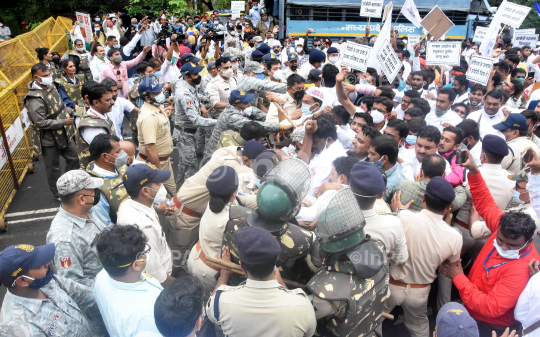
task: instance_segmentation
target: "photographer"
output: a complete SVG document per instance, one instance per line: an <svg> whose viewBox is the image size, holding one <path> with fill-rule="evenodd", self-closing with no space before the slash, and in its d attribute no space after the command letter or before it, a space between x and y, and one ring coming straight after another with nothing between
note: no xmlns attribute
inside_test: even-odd
<svg viewBox="0 0 540 337"><path fill-rule="evenodd" d="M190 45L191 50L194 51L197 44L197 40L200 33L194 26L194 23L193 18L189 18L188 17L187 22L188 27L185 34L185 37L188 41Z"/></svg>
<svg viewBox="0 0 540 337"><path fill-rule="evenodd" d="M138 29L141 30L145 25L149 29L145 29L141 34L142 36L140 42L143 47L149 46L153 45L156 38L156 34L159 32L157 29L156 25L154 24L149 16L145 16L140 22Z"/></svg>
<svg viewBox="0 0 540 337"><path fill-rule="evenodd" d="M112 36L116 37L117 40L120 40L121 35L120 30L121 32L121 28L120 21L118 13L116 13L114 19L113 17L110 21L106 14L104 15L103 16L103 26L104 32L107 37L112 35Z"/></svg>

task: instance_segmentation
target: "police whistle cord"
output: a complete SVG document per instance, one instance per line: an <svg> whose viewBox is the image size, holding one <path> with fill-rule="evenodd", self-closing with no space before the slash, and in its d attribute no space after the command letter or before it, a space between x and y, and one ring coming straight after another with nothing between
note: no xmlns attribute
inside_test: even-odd
<svg viewBox="0 0 540 337"><path fill-rule="evenodd" d="M280 106L275 102L273 102L276 107L277 108L279 113L283 114L288 121L290 122L293 127L293 128L297 128L297 126L292 120L289 115L285 112L281 106Z"/></svg>
<svg viewBox="0 0 540 337"><path fill-rule="evenodd" d="M206 261L208 266L215 268L228 270L237 274L242 275L247 277L247 274L241 269L240 265L211 256L206 256ZM288 287L293 288L301 288L303 289L307 286L296 282L285 279L282 280Z"/></svg>

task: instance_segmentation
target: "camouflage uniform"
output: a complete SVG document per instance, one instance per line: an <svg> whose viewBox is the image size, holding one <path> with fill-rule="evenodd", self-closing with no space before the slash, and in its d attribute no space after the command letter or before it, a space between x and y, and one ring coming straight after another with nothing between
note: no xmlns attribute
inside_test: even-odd
<svg viewBox="0 0 540 337"><path fill-rule="evenodd" d="M48 63L43 62L45 61L40 61L40 63L42 63L48 66L50 71L50 73L54 81L60 77L62 72L62 70L58 68L56 68L56 65L51 61Z"/></svg>
<svg viewBox="0 0 540 337"><path fill-rule="evenodd" d="M80 337L107 335L98 309L95 303L92 289L69 279L59 276L54 276L51 282L39 289L49 300L41 300L31 299L14 295L8 290L4 298L0 315L0 324L19 318L25 319L31 324L34 335ZM39 307L36 307L36 301L40 301ZM87 311L89 318L85 317Z"/></svg>
<svg viewBox="0 0 540 337"><path fill-rule="evenodd" d="M91 161L86 168L86 172L93 176L104 179L104 184L100 188L102 194L102 198L104 195L110 207L110 211L109 215L112 223L116 224L117 220L117 213L122 202L130 198L123 184L122 177L129 166L125 165L117 169L118 173L115 177L111 178L104 177L98 174L92 170L95 161Z"/></svg>
<svg viewBox="0 0 540 337"><path fill-rule="evenodd" d="M203 118L200 114L200 101L197 92L197 87L188 84L183 78L176 83L174 102L175 100L175 108L174 119L175 123L174 138L178 140L176 144L180 155L178 174L176 185L180 187L184 181L196 173L198 168L195 145L195 134L198 127L211 127L216 125L217 121L209 118Z"/></svg>
<svg viewBox="0 0 540 337"><path fill-rule="evenodd" d="M270 124L263 122L266 117L266 113L254 107L253 108L253 113L249 118L244 116L242 111L229 104L224 110L218 119L211 136L207 143L203 159L200 165L204 165L210 158L215 150L217 144L218 144L220 136L222 132L231 129L239 132L243 125L254 120L261 124L265 130L266 133L271 133L279 131L281 125L277 124Z"/></svg>
<svg viewBox="0 0 540 337"><path fill-rule="evenodd" d="M245 58L245 62L250 61L252 61L252 55L251 57L252 52L256 50L256 49L255 45L254 47L250 47L241 52L240 55L241 55Z"/></svg>
<svg viewBox="0 0 540 337"><path fill-rule="evenodd" d="M87 81L91 81L93 80L93 76L91 72L90 65L90 63L88 59L89 53L79 53L79 52L75 50L69 54L69 59L73 61L76 66L77 69L76 74L83 74Z"/></svg>
<svg viewBox="0 0 540 337"><path fill-rule="evenodd" d="M52 222L48 233L46 239L47 244L51 243L55 243L55 257L51 262L56 274L92 288L94 283L95 276L103 268L98 256L96 247L91 245L96 238L107 226L99 220L95 214L90 209L87 213L88 219L84 219L76 216L66 211L61 207Z"/></svg>
<svg viewBox="0 0 540 337"><path fill-rule="evenodd" d="M226 130L220 134L219 140L216 146L215 150L216 150L222 147L235 146L242 146L247 142L240 136L239 132L238 132L231 130Z"/></svg>
<svg viewBox="0 0 540 337"><path fill-rule="evenodd" d="M60 163L60 155L66 159L66 171L77 169L79 165L76 147L73 138L75 133L75 129L73 125L65 125L64 119L72 117L73 113L72 109L64 105L59 93L54 85L49 85L46 90L38 89L33 86L34 81L28 84L29 91L24 100L33 129L34 150L37 153L43 153L43 157L46 169L49 187L56 198L58 194L56 183L61 174Z"/></svg>
<svg viewBox="0 0 540 337"><path fill-rule="evenodd" d="M282 248L276 265L281 271L283 278L300 282L306 282L301 279L300 273L309 270L305 262L305 258L309 253L312 258L318 258L318 244L315 235L311 232L305 230L294 224L287 223L283 225L279 234L273 233ZM231 261L238 264L239 258L235 237L235 232L240 228L249 226L246 219L251 212L250 209L240 206L232 206L230 209L230 218L225 228L223 238L223 244L229 247L231 255ZM233 273L230 284L237 285L246 278ZM296 262L303 264L299 266Z"/></svg>
<svg viewBox="0 0 540 337"><path fill-rule="evenodd" d="M81 89L85 81L85 77L80 74L75 74L74 76L78 81L76 85L68 81L65 76L66 76L65 72L62 72L61 76L54 81L56 85L61 85L65 90L70 100L79 106L85 103L81 93Z"/></svg>
<svg viewBox="0 0 540 337"><path fill-rule="evenodd" d="M334 336L371 336L371 332L378 327L382 321L381 315L388 292L388 285L389 277L387 260L385 259L385 265L377 274L365 280L357 276L353 264L349 261L338 261L332 265L320 269L307 284L307 289L313 294L312 302L315 308L317 320L322 319L318 328L319 334ZM381 250L385 252L383 241L374 241Z"/></svg>
<svg viewBox="0 0 540 337"><path fill-rule="evenodd" d="M287 85L283 83L278 83L270 81L263 81L251 76L243 75L239 80L236 89L244 92L248 94L253 94L255 95L252 101L250 102L252 107L258 107L259 97L266 97L266 93L271 92L276 93L283 94L287 92Z"/></svg>
<svg viewBox="0 0 540 337"><path fill-rule="evenodd" d="M202 104L204 105L206 109L210 109L212 106L210 102L209 95L206 90L206 86L210 81L213 77L208 72L202 79L200 84L198 87L198 94ZM199 128L196 134L196 154L202 154L204 150L205 144L211 136L212 132L212 128L208 127L203 128Z"/></svg>
<svg viewBox="0 0 540 337"><path fill-rule="evenodd" d="M105 130L108 134L117 136L116 135L115 127L112 121L107 117L107 119L102 119L86 113L79 122L77 126L77 150L79 157L80 169L85 170L87 167L90 161L89 145L82 136L82 132L84 128L101 128Z"/></svg>
<svg viewBox="0 0 540 337"><path fill-rule="evenodd" d="M0 335L6 337L32 337L33 335L32 327L29 322L25 319L21 318L17 318L17 319L9 321L6 323L0 326Z"/></svg>

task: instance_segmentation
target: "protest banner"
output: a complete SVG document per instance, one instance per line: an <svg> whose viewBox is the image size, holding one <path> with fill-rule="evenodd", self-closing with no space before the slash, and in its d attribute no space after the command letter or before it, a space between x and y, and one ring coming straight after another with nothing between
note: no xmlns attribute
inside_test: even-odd
<svg viewBox="0 0 540 337"><path fill-rule="evenodd" d="M477 27L474 34L473 41L474 42L482 42L486 35L488 30L488 27Z"/></svg>
<svg viewBox="0 0 540 337"><path fill-rule="evenodd" d="M514 35L520 34L518 35L525 34L535 34L535 28L532 28L528 29L517 29L514 31Z"/></svg>
<svg viewBox="0 0 540 337"><path fill-rule="evenodd" d="M92 44L92 28L90 15L85 13L76 12L76 17L79 22L80 29L86 43Z"/></svg>
<svg viewBox="0 0 540 337"><path fill-rule="evenodd" d="M360 16L363 17L369 17L380 18L382 13L383 5L384 0L362 0L360 12Z"/></svg>
<svg viewBox="0 0 540 337"><path fill-rule="evenodd" d="M468 70L466 74L466 78L471 81L482 84L483 85L487 85L491 72L495 59L491 58L484 57L477 55L473 55L470 61Z"/></svg>
<svg viewBox="0 0 540 337"><path fill-rule="evenodd" d="M365 72L367 68L367 64L370 53L372 48L368 46L350 42L345 42L341 49L342 59L341 64L360 71Z"/></svg>
<svg viewBox="0 0 540 337"><path fill-rule="evenodd" d="M378 61L381 66L381 68L389 82L392 83L396 77L399 71L403 65L400 61L389 42L385 40L376 56Z"/></svg>
<svg viewBox="0 0 540 337"><path fill-rule="evenodd" d="M241 14L240 15L240 11L236 10L233 10L231 14L231 16L233 19L237 19L240 18Z"/></svg>
<svg viewBox="0 0 540 337"><path fill-rule="evenodd" d="M232 12L237 11L245 11L245 2L243 1L231 1L231 10Z"/></svg>
<svg viewBox="0 0 540 337"><path fill-rule="evenodd" d="M421 22L421 24L433 38L435 41L439 39L444 36L447 31L455 25L444 13L438 6L435 6L424 18Z"/></svg>
<svg viewBox="0 0 540 337"><path fill-rule="evenodd" d="M392 2L390 2L384 7L384 11L382 21L385 22L388 16L389 14L391 19L391 17L393 8L393 6Z"/></svg>
<svg viewBox="0 0 540 337"><path fill-rule="evenodd" d="M501 23L508 25L515 28L519 28L527 15L532 8L520 5L511 2L505 1L500 6L497 11L502 11Z"/></svg>
<svg viewBox="0 0 540 337"><path fill-rule="evenodd" d="M420 40L420 35L418 34L409 34L408 37L408 41L407 43L408 49L412 50L412 49Z"/></svg>
<svg viewBox="0 0 540 337"><path fill-rule="evenodd" d="M447 65L458 66L460 65L461 49L461 42L436 42L430 41L427 43L426 54L426 65Z"/></svg>
<svg viewBox="0 0 540 337"><path fill-rule="evenodd" d="M536 44L538 41L539 34L516 34L515 33L514 38L513 46L516 47L516 46L521 48L525 46L529 46L534 49L535 47L536 49Z"/></svg>

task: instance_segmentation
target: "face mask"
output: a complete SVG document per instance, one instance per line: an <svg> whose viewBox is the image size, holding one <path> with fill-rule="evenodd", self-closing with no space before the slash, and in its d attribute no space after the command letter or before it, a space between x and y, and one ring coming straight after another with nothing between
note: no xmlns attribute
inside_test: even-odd
<svg viewBox="0 0 540 337"><path fill-rule="evenodd" d="M187 25L190 27L194 26L194 24L192 23Z"/></svg>
<svg viewBox="0 0 540 337"><path fill-rule="evenodd" d="M97 189L94 189L93 202L91 203L84 203L87 204L92 204L94 206L98 204L99 203L101 194L99 188L95 188ZM90 195L84 195L87 196L92 196Z"/></svg>
<svg viewBox="0 0 540 337"><path fill-rule="evenodd" d="M158 71L153 74L157 77L161 77L162 76L162 72L160 71Z"/></svg>
<svg viewBox="0 0 540 337"><path fill-rule="evenodd" d="M255 185L259 188L261 183L261 182L260 178L254 177L253 176L253 181Z"/></svg>
<svg viewBox="0 0 540 337"><path fill-rule="evenodd" d="M303 98L305 94L305 90L300 90L298 91L293 94L293 98L297 101L301 101Z"/></svg>
<svg viewBox="0 0 540 337"><path fill-rule="evenodd" d="M425 51L425 49L421 49L420 52L420 53L424 53Z"/></svg>
<svg viewBox="0 0 540 337"><path fill-rule="evenodd" d="M264 76L261 72L261 74L256 74L256 76L255 76L257 79L264 80Z"/></svg>
<svg viewBox="0 0 540 337"><path fill-rule="evenodd" d="M297 47L296 48L297 52L299 53L303 51L303 47L299 46Z"/></svg>
<svg viewBox="0 0 540 337"><path fill-rule="evenodd" d="M114 101L116 101L118 96L119 95L113 95L112 97Z"/></svg>
<svg viewBox="0 0 540 337"><path fill-rule="evenodd" d="M110 22L106 25L110 28L113 27L113 23L111 22Z"/></svg>
<svg viewBox="0 0 540 337"><path fill-rule="evenodd" d="M415 145L417 140L417 136L415 135L408 135L406 138L406 143L410 145Z"/></svg>
<svg viewBox="0 0 540 337"><path fill-rule="evenodd" d="M524 84L524 78L517 78L518 81L522 84Z"/></svg>
<svg viewBox="0 0 540 337"><path fill-rule="evenodd" d="M450 84L453 84L454 82L454 77L451 77L450 80Z"/></svg>
<svg viewBox="0 0 540 337"><path fill-rule="evenodd" d="M22 276L24 277L33 280L33 283L28 286L29 288L34 289L38 289L48 284L51 280L54 275L52 268L49 267L49 269L45 277L40 279L36 279L26 276Z"/></svg>
<svg viewBox="0 0 540 337"><path fill-rule="evenodd" d="M253 9L258 10L259 7L258 6L254 6Z"/></svg>
<svg viewBox="0 0 540 337"><path fill-rule="evenodd" d="M521 200L520 197L521 193L519 191L515 190L513 192L513 201L521 205L525 203L526 201ZM525 192L524 192L522 193L527 193Z"/></svg>
<svg viewBox="0 0 540 337"><path fill-rule="evenodd" d="M154 200L153 201L153 203L158 205L162 203L165 199L167 195L167 192L163 184L162 184L159 189L157 191L149 187L146 187L149 189L158 193L153 197L155 198L149 197Z"/></svg>
<svg viewBox="0 0 540 337"><path fill-rule="evenodd" d="M121 150L117 156L118 157L111 156L113 155L107 154L107 155L112 157L116 159L115 160L114 163L116 168L119 168L127 164L128 158L128 157L127 153L123 150ZM109 163L111 163L110 161Z"/></svg>
<svg viewBox="0 0 540 337"><path fill-rule="evenodd" d="M199 76L195 79L191 78L193 84L198 85L201 83L202 78L203 77Z"/></svg>
<svg viewBox="0 0 540 337"><path fill-rule="evenodd" d="M222 76L226 78L230 78L233 74L233 70L234 69L230 68L225 71L223 71L221 72Z"/></svg>
<svg viewBox="0 0 540 337"><path fill-rule="evenodd" d="M238 64L234 64L230 67L234 70L238 70L238 66L239 68Z"/></svg>
<svg viewBox="0 0 540 337"><path fill-rule="evenodd" d="M47 86L51 84L52 84L53 81L52 76L46 77L42 77L35 75L41 79L41 82L38 82L42 85Z"/></svg>
<svg viewBox="0 0 540 337"><path fill-rule="evenodd" d="M100 18L95 18L96 23L97 22L100 22Z"/></svg>
<svg viewBox="0 0 540 337"><path fill-rule="evenodd" d="M316 46L314 44L314 49L317 50L321 50L321 46L320 45Z"/></svg>
<svg viewBox="0 0 540 337"><path fill-rule="evenodd" d="M279 80L281 80L283 77L283 71L280 69L273 73L273 75L274 79Z"/></svg>
<svg viewBox="0 0 540 337"><path fill-rule="evenodd" d="M99 32L101 30L99 29L101 28L97 27L93 29L96 29L94 30Z"/></svg>
<svg viewBox="0 0 540 337"><path fill-rule="evenodd" d="M440 110L436 108L435 111L437 117L439 117L443 116L446 112L445 110Z"/></svg>
<svg viewBox="0 0 540 337"><path fill-rule="evenodd" d="M155 97L154 98L155 101L160 104L164 102L165 100L165 96L162 91L160 94Z"/></svg>
<svg viewBox="0 0 540 337"><path fill-rule="evenodd" d="M137 27L137 24L136 23L131 25L134 27Z"/></svg>
<svg viewBox="0 0 540 337"><path fill-rule="evenodd" d="M520 250L527 246L528 242L522 247L520 249L514 250L503 250L498 244L496 239L494 239L494 245L499 255L504 258L509 259L519 259L520 256L519 253Z"/></svg>
<svg viewBox="0 0 540 337"><path fill-rule="evenodd" d="M272 54L277 57L279 57L281 53L282 52L276 52L272 51Z"/></svg>
<svg viewBox="0 0 540 337"><path fill-rule="evenodd" d="M339 57L331 57L330 56L329 61L333 63L337 63L339 59Z"/></svg>
<svg viewBox="0 0 540 337"><path fill-rule="evenodd" d="M243 114L247 117L249 117L254 113L253 109L254 108L250 106L250 107L247 108L243 110Z"/></svg>
<svg viewBox="0 0 540 337"><path fill-rule="evenodd" d="M116 64L120 64L122 61L122 56L119 55L119 56L113 58L113 60Z"/></svg>
<svg viewBox="0 0 540 337"><path fill-rule="evenodd" d="M254 43L252 42L250 42L248 43L251 48L255 47L254 46Z"/></svg>
<svg viewBox="0 0 540 337"><path fill-rule="evenodd" d="M219 24L219 21L213 21L215 25Z"/></svg>
<svg viewBox="0 0 540 337"><path fill-rule="evenodd" d="M303 115L310 115L312 114L311 107L314 105L310 105L302 104L301 108Z"/></svg>
<svg viewBox="0 0 540 337"><path fill-rule="evenodd" d="M298 69L298 65L293 65L290 67L292 71L296 71Z"/></svg>
<svg viewBox="0 0 540 337"><path fill-rule="evenodd" d="M76 50L82 53L84 53L86 51L84 47L79 47L77 48L76 49Z"/></svg>
<svg viewBox="0 0 540 337"><path fill-rule="evenodd" d="M119 48L120 47L119 44L115 44L114 43L113 48Z"/></svg>

